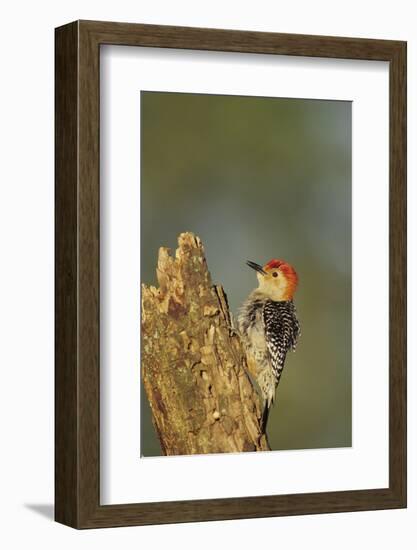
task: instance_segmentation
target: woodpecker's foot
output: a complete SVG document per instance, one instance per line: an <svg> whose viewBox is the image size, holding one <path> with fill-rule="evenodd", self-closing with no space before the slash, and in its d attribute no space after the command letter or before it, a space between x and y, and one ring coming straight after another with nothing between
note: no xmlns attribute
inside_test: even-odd
<svg viewBox="0 0 417 550"><path fill-rule="evenodd" d="M232 336L239 336L237 337L241 338L241 335L238 329L237 329L231 325L228 325L229 333Z"/></svg>
<svg viewBox="0 0 417 550"><path fill-rule="evenodd" d="M232 313L230 313L230 322L228 325L228 327L230 335L235 335L240 337L241 336L238 330L235 326L234 318Z"/></svg>

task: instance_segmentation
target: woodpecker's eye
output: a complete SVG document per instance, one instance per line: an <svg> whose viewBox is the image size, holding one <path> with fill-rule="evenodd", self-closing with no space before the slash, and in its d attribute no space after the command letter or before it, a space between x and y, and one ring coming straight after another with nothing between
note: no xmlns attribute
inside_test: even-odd
<svg viewBox="0 0 417 550"><path fill-rule="evenodd" d="M273 272L272 276L273 274L273 277L277 277L278 275L278 273L277 272Z"/></svg>

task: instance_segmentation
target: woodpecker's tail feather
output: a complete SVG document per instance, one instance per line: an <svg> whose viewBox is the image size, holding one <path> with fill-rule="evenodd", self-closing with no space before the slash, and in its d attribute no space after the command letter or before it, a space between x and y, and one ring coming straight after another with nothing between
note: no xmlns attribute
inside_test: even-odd
<svg viewBox="0 0 417 550"><path fill-rule="evenodd" d="M266 433L266 429L267 423L269 416L270 406L269 406L265 403L261 421L261 431L264 433Z"/></svg>
<svg viewBox="0 0 417 550"><path fill-rule="evenodd" d="M265 408L269 409L274 400L275 396L275 393L277 382L272 370L273 369L265 368L258 373L257 379L257 383L261 391L262 396L265 404Z"/></svg>
<svg viewBox="0 0 417 550"><path fill-rule="evenodd" d="M265 433L270 410L275 398L276 384L276 380L273 373L272 369L266 368L258 373L257 380L258 385L261 391L263 402L263 409L261 421L261 428L263 433Z"/></svg>

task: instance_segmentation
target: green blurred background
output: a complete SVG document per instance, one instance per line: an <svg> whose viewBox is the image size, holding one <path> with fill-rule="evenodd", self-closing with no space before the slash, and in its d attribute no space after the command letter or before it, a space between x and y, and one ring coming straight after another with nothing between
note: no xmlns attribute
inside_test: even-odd
<svg viewBox="0 0 417 550"><path fill-rule="evenodd" d="M176 247L178 234L190 230L202 238L213 281L223 285L235 318L238 307L256 284L255 273L244 264L247 259L263 264L272 258L283 258L295 266L300 280L295 302L303 331L296 353L289 353L268 426L269 441L273 450L342 447L351 446L351 102L150 92L141 92L141 282L156 285L155 267L159 246ZM147 400L142 387L141 432L141 455L156 456L162 454L154 430Z"/></svg>

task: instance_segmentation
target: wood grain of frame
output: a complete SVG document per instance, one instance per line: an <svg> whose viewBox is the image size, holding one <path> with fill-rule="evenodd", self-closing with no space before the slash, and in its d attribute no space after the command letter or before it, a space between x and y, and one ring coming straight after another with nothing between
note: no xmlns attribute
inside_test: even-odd
<svg viewBox="0 0 417 550"><path fill-rule="evenodd" d="M77 21L56 29L55 101L56 119L56 232L55 429L55 521L77 528L91 528L321 513L398 508L406 507L406 42L394 41L252 32L88 21ZM99 97L99 64L100 46L106 44L299 56L389 61L390 97L390 127L389 256L390 260L389 307L389 488L318 493L116 505L100 505L100 447L99 266Z"/></svg>

